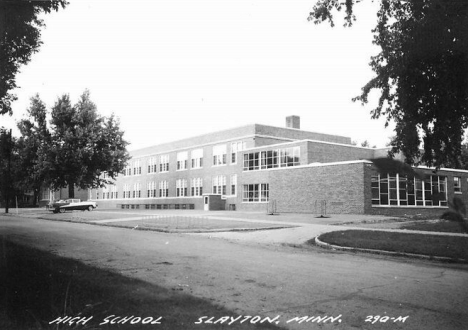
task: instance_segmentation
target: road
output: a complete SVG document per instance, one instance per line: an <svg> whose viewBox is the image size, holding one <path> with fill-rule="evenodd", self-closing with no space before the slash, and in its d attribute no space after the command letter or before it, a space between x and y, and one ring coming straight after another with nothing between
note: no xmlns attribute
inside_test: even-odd
<svg viewBox="0 0 468 330"><path fill-rule="evenodd" d="M264 245L245 242L241 244L217 238L182 234L169 234L90 225L0 216L0 235L5 239L80 260L90 265L112 269L124 275L135 277L168 288L183 288L186 293L218 303L241 315L281 316L281 320L289 320L295 317L312 316L340 316L341 323L327 324L300 323L296 321L280 324L290 329L315 329L319 328L348 329L465 329L468 322L468 266L448 264L417 260L369 255L358 255L328 251L317 248L301 249L278 245ZM389 316L374 324L365 321L372 315Z"/></svg>

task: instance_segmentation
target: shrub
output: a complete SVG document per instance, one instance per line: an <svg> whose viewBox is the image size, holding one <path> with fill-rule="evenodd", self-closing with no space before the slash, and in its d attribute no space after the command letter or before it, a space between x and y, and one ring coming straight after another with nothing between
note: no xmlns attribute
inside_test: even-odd
<svg viewBox="0 0 468 330"><path fill-rule="evenodd" d="M441 219L446 220L458 222L463 222L464 220L463 216L459 213L454 211L448 211L444 213L443 213L441 217Z"/></svg>
<svg viewBox="0 0 468 330"><path fill-rule="evenodd" d="M468 222L465 218L466 214L466 207L464 203L460 198L456 197L454 197L452 202L449 202L449 207L450 205L451 210L446 212L442 214L441 219L458 222L463 230L467 233L468 233Z"/></svg>

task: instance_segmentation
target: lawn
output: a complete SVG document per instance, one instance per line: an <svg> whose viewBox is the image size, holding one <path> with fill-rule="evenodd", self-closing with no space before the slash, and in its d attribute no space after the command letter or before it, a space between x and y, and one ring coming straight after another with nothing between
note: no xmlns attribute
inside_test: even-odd
<svg viewBox="0 0 468 330"><path fill-rule="evenodd" d="M195 297L179 290L169 289L131 278L109 271L92 267L71 259L63 258L41 251L14 244L4 240L0 244L0 304L0 329L134 329L239 329L279 329L268 322L262 324L258 323L254 324L236 322L229 326L225 324L194 324L202 316L210 315L217 318L228 315L236 318L236 313L206 300ZM48 324L62 316L78 317L88 319L92 317L86 324ZM110 315L132 318L124 324L101 325ZM142 324L144 319L161 324Z"/></svg>
<svg viewBox="0 0 468 330"><path fill-rule="evenodd" d="M447 236L424 234L401 233L366 230L349 230L345 231L338 231L326 233L318 238L323 242L335 245L349 247L367 249L381 250L404 253L418 254L468 260L468 237ZM313 244L313 239L309 243Z"/></svg>
<svg viewBox="0 0 468 330"><path fill-rule="evenodd" d="M441 220L435 221L417 221L404 224L400 225L400 229L415 230L427 231L442 232L464 233L464 231L461 227L459 223L453 221Z"/></svg>

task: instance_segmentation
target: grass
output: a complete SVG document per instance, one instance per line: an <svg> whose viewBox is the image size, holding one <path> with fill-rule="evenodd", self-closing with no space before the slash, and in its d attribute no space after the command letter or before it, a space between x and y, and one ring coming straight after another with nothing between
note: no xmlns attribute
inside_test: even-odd
<svg viewBox="0 0 468 330"><path fill-rule="evenodd" d="M322 241L334 245L357 248L381 250L403 253L409 253L451 258L454 259L468 259L468 237L429 235L389 232L366 230L349 230L347 231L337 231L323 234L318 238Z"/></svg>
<svg viewBox="0 0 468 330"><path fill-rule="evenodd" d="M71 259L63 258L41 251L25 247L3 240L0 244L0 328L13 330L26 329L148 329L152 328L177 330L182 329L279 329L271 324L263 324L235 323L229 326L225 324L193 324L202 316L208 315L218 317L229 315L235 317L236 313L202 299L192 296L181 291L168 289L139 280L126 277L113 272L92 267ZM160 325L141 324L98 325L109 315L126 316L163 317ZM84 325L50 324L48 323L63 315L89 317L94 318Z"/></svg>
<svg viewBox="0 0 468 330"><path fill-rule="evenodd" d="M152 215L143 213L138 214L114 213L87 212L77 211L69 212L57 214L49 214L41 215L40 219L60 221L69 221L87 223L91 223L95 221L99 224L119 227L166 231L169 232L205 232L225 230L240 230L284 228L286 225L278 224L262 223L239 221L228 219L224 220L189 214L185 215L163 214ZM104 220L103 223L98 221Z"/></svg>
<svg viewBox="0 0 468 330"><path fill-rule="evenodd" d="M464 233L464 231L461 227L459 223L452 221L441 220L437 221L423 221L413 222L401 225L399 229L416 230L424 231L445 232L460 233Z"/></svg>

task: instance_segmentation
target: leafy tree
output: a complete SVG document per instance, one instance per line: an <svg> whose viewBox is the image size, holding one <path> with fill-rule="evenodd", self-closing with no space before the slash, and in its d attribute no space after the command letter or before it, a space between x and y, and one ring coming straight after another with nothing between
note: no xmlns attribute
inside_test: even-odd
<svg viewBox="0 0 468 330"><path fill-rule="evenodd" d="M459 167L464 130L468 127L468 1L438 0L415 0L407 1L379 0L380 6L377 15L377 24L374 30L374 43L382 48L380 53L372 57L370 65L376 75L362 89L362 94L354 99L367 104L370 91L375 89L381 92L377 107L371 111L372 118L386 117L387 123L394 120L396 136L391 143L391 156L401 150L408 164L424 163L429 166L439 166ZM327 21L333 26L335 22L333 16L338 11L345 9L345 26L351 26L356 18L352 9L360 0L319 0L308 18L316 23ZM422 142L424 150L419 149Z"/></svg>
<svg viewBox="0 0 468 330"><path fill-rule="evenodd" d="M5 206L5 213L9 213L9 208L14 197L20 195L21 189L20 185L18 183L22 174L19 168L19 157L20 151L17 139L11 136L11 130L7 130L1 127L0 132L0 201L4 200Z"/></svg>
<svg viewBox="0 0 468 330"><path fill-rule="evenodd" d="M59 10L60 7L64 8L68 3L64 0L33 1L19 0L0 0L0 115L8 113L12 115L11 103L18 98L9 91L17 87L15 77L19 71L21 65L25 65L30 61L32 54L38 52L39 48L42 43L40 39L41 35L40 29L45 26L43 20L38 18L40 14Z"/></svg>
<svg viewBox="0 0 468 330"><path fill-rule="evenodd" d="M51 138L49 130L47 126L47 108L38 95L31 98L31 104L27 112L28 117L19 121L18 126L21 136L18 142L21 152L19 165L23 174L21 178L20 183L24 190L32 190L34 194L33 206L35 206L39 196L40 190L44 183L46 176L44 172L40 171L39 160L39 155L43 154L43 149L50 144Z"/></svg>
<svg viewBox="0 0 468 330"><path fill-rule="evenodd" d="M58 189L68 186L70 199L74 197L74 186L83 189L101 187L111 182L124 168L129 158L126 148L128 144L123 138L123 133L120 129L118 120L114 116L106 117L100 116L97 112L96 105L90 100L89 92L85 90L76 105L72 106L68 95L64 95L58 99L51 111L50 129L50 139L38 151L36 175L43 177L45 183L53 189ZM107 178L102 177L102 173L108 173Z"/></svg>

